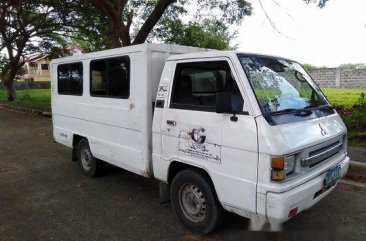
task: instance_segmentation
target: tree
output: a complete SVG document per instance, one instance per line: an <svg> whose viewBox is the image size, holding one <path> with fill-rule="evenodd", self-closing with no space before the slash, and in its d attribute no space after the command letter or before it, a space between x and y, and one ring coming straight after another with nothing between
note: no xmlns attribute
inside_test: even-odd
<svg viewBox="0 0 366 241"><path fill-rule="evenodd" d="M17 74L22 68L27 58L27 54L39 51L46 52L52 49L51 47L54 46L55 40L60 39L56 36L57 31L64 29L63 24L68 18L59 14L67 12L59 1L45 0L34 0L30 1L22 0L6 0L0 2L0 51L5 49L7 54L8 60L4 65L0 72L0 78L7 90L8 94L8 100L11 101L15 99L14 80Z"/></svg>
<svg viewBox="0 0 366 241"><path fill-rule="evenodd" d="M197 5L198 11L188 13L198 20L186 24L182 22L174 25L184 31L184 36L171 36L171 34L179 35L178 31L170 30L156 35L164 36L168 42L195 44L203 47L216 43L215 48L228 48L222 40L227 41L228 25L241 23L245 16L249 16L252 12L252 5L246 0L202 0L198 1L192 0L66 0L62 1L54 0L2 0L0 4L0 51L6 50L9 61L0 72L0 78L8 91L8 100L15 100L14 79L18 70L22 68L27 54L33 51L48 51L60 40L60 36L72 37L75 42L83 45L93 51L106 48L126 46L145 42L149 37L153 38L156 33L151 34L153 27L157 29L169 21L179 21L183 14L187 14L189 6ZM321 8L328 0L302 0L309 3L316 2ZM200 21L207 18L212 23L208 27ZM213 34L216 30L221 34ZM199 40L204 37L206 42Z"/></svg>
<svg viewBox="0 0 366 241"><path fill-rule="evenodd" d="M109 21L111 31L108 36L112 43L112 47L119 47L142 43L146 41L154 27L159 25L165 17L174 20L178 20L181 14L187 12L188 7L196 5L198 10L194 13L190 12L191 15L199 16L204 14L214 16L215 20L227 24L239 24L247 16L251 15L253 9L250 3L246 0L201 0L199 1L191 0L105 0L84 0L90 2L91 6L101 13ZM328 0L304 0L307 4L316 3L320 7L324 7Z"/></svg>
<svg viewBox="0 0 366 241"><path fill-rule="evenodd" d="M223 22L216 20L195 16L195 20L185 23L179 18L187 14L187 10L182 5L176 4L168 8L155 26L154 31L151 31L145 41L150 42L161 42L187 45L207 48L228 49L230 40L235 36L235 33L230 33L228 26ZM69 44L81 46L85 52L90 52L122 46L119 36L116 36L116 32L110 19L102 13L93 5L86 1L81 0L78 6L79 23L76 25L84 26L72 34ZM135 36L147 17L147 14L153 10L155 1L147 1L147 3L137 4L136 2L132 4L135 6L133 15L133 24L130 30L130 35ZM205 41L199 41L199 37L205 39ZM196 37L191 42L189 37ZM87 7L87 12L83 11Z"/></svg>
<svg viewBox="0 0 366 241"><path fill-rule="evenodd" d="M195 1L189 0L149 0L145 1L139 0L90 0L90 2L103 16L107 17L111 25L110 26L114 31L109 34L109 37L112 41L112 47L126 46L134 44L139 44L145 42L153 28L158 24L164 14L168 16L172 19L178 19L181 13L186 12L189 4L194 3L198 6L201 11L216 11L215 18L219 21L227 23L240 23L244 17L251 14L252 9L251 4L244 0L226 0L228 1L208 0Z"/></svg>
<svg viewBox="0 0 366 241"><path fill-rule="evenodd" d="M64 4L69 6L68 8L75 10L74 20L72 25L74 30L67 38L69 45L74 46L79 46L86 52L93 52L113 48L112 40L111 36L114 35L115 31L112 27L110 21L107 17L100 13L100 11L90 4L89 0L65 0ZM85 11L86 8L89 11Z"/></svg>
<svg viewBox="0 0 366 241"><path fill-rule="evenodd" d="M339 65L339 68L351 70L364 69L366 68L366 64L362 63L356 63L352 64L350 63L348 64L343 64Z"/></svg>
<svg viewBox="0 0 366 241"><path fill-rule="evenodd" d="M317 70L315 69L320 68L316 66L311 64L305 63L304 62L303 66L306 70L310 71Z"/></svg>
<svg viewBox="0 0 366 241"><path fill-rule="evenodd" d="M8 64L8 60L4 54L0 54L0 73L4 67Z"/></svg>
<svg viewBox="0 0 366 241"><path fill-rule="evenodd" d="M197 22L190 22L187 24L185 24L181 21L171 21L162 27L166 29L158 28L156 32L153 36L167 43L177 44L198 47L205 48L209 48L221 50L228 50L235 47L230 47L230 41L236 36L236 32L230 33L228 26L221 22L216 20L204 19L203 21Z"/></svg>

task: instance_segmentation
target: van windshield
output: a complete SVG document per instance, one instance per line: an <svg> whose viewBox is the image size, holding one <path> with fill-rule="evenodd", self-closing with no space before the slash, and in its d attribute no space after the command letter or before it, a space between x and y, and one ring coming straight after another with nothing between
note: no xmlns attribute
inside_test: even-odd
<svg viewBox="0 0 366 241"><path fill-rule="evenodd" d="M239 59L244 70L253 88L259 104L262 111L263 115L270 115L290 113L302 110L309 110L320 106L329 105L326 99L319 88L301 66L300 64L286 59L272 57L251 55L238 54Z"/></svg>

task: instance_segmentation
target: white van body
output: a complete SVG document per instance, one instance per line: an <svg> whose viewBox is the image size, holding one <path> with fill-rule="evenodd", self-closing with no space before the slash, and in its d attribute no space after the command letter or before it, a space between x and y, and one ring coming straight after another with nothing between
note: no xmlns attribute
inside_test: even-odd
<svg viewBox="0 0 366 241"><path fill-rule="evenodd" d="M151 157L152 147L152 129L153 107L162 71L167 57L174 54L204 51L203 49L182 46L164 45L150 45L146 44L88 54L76 55L51 61L52 85L52 111L55 141L63 144L69 147L73 147L74 135L87 137L94 156L105 161L122 168L146 177L152 177L152 161ZM110 58L119 56L129 56L131 63L130 95L128 99L94 97L90 96L90 72L89 65L91 60ZM58 95L57 82L57 65L62 64L75 63L82 62L83 66L83 87L82 96L66 95Z"/></svg>
<svg viewBox="0 0 366 241"><path fill-rule="evenodd" d="M145 44L58 59L51 61L52 83L52 112L55 141L63 144L71 148L75 148L75 137L87 138L93 156L104 161L146 177L153 177L165 183L170 183L175 171L185 165L205 171L211 180L220 203L225 210L251 219L282 223L298 213L312 206L333 190L336 185L325 189L324 184L327 173L335 167L339 168L341 178L346 174L349 162L346 150L346 128L336 111L321 117L277 125L268 124L249 80L235 51L207 51L203 49L182 46L168 45ZM230 68L231 76L236 83L244 102L241 112L233 122L232 114L176 108L171 108L173 82L178 64L212 61L212 63L226 63ZM130 83L129 98L125 99L90 96L90 61L109 57L128 56L130 60ZM58 65L82 61L83 71L82 96L58 95ZM278 156L296 156L294 171L285 180L278 182L271 180L271 158ZM204 145L193 143L193 136L195 132L204 137ZM322 161L314 160L324 157Z"/></svg>

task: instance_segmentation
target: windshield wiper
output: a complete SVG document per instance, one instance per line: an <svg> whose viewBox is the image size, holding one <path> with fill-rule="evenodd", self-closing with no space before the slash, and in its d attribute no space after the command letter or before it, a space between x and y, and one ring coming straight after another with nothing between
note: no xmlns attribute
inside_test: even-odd
<svg viewBox="0 0 366 241"><path fill-rule="evenodd" d="M325 105L310 105L304 108L300 109L291 108L287 108L282 110L276 111L267 114L271 115L293 114L299 116L308 116L312 114L313 110L330 111L334 109L333 107L327 104Z"/></svg>
<svg viewBox="0 0 366 241"><path fill-rule="evenodd" d="M334 109L335 108L330 105L324 105L320 108L318 109L325 111L330 111Z"/></svg>
<svg viewBox="0 0 366 241"><path fill-rule="evenodd" d="M327 104L321 104L317 105L310 105L304 108L305 109L311 109L325 111L330 111L334 109L331 105Z"/></svg>
<svg viewBox="0 0 366 241"><path fill-rule="evenodd" d="M285 109L284 109L277 111L275 111L268 114L272 115L278 115L285 114L296 113L300 110L299 109L289 108Z"/></svg>
<svg viewBox="0 0 366 241"><path fill-rule="evenodd" d="M303 108L304 109L313 109L314 107L314 109L319 107L323 105L317 104L312 104L314 105L310 105Z"/></svg>
<svg viewBox="0 0 366 241"><path fill-rule="evenodd" d="M269 114L272 116L273 115L292 114L293 114L297 116L308 116L312 114L312 111L304 108L302 109L286 108L288 109L278 110L280 111L275 111Z"/></svg>

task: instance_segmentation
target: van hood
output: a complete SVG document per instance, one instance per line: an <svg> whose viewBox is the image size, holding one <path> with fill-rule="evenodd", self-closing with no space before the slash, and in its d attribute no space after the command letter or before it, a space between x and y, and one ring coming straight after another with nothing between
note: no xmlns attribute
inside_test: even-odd
<svg viewBox="0 0 366 241"><path fill-rule="evenodd" d="M306 120L302 122L297 122L273 126L269 125L265 118L259 115L256 119L258 131L258 141L259 153L273 155L286 155L331 140L347 133L347 129L339 115L336 113L334 114L314 119Z"/></svg>

